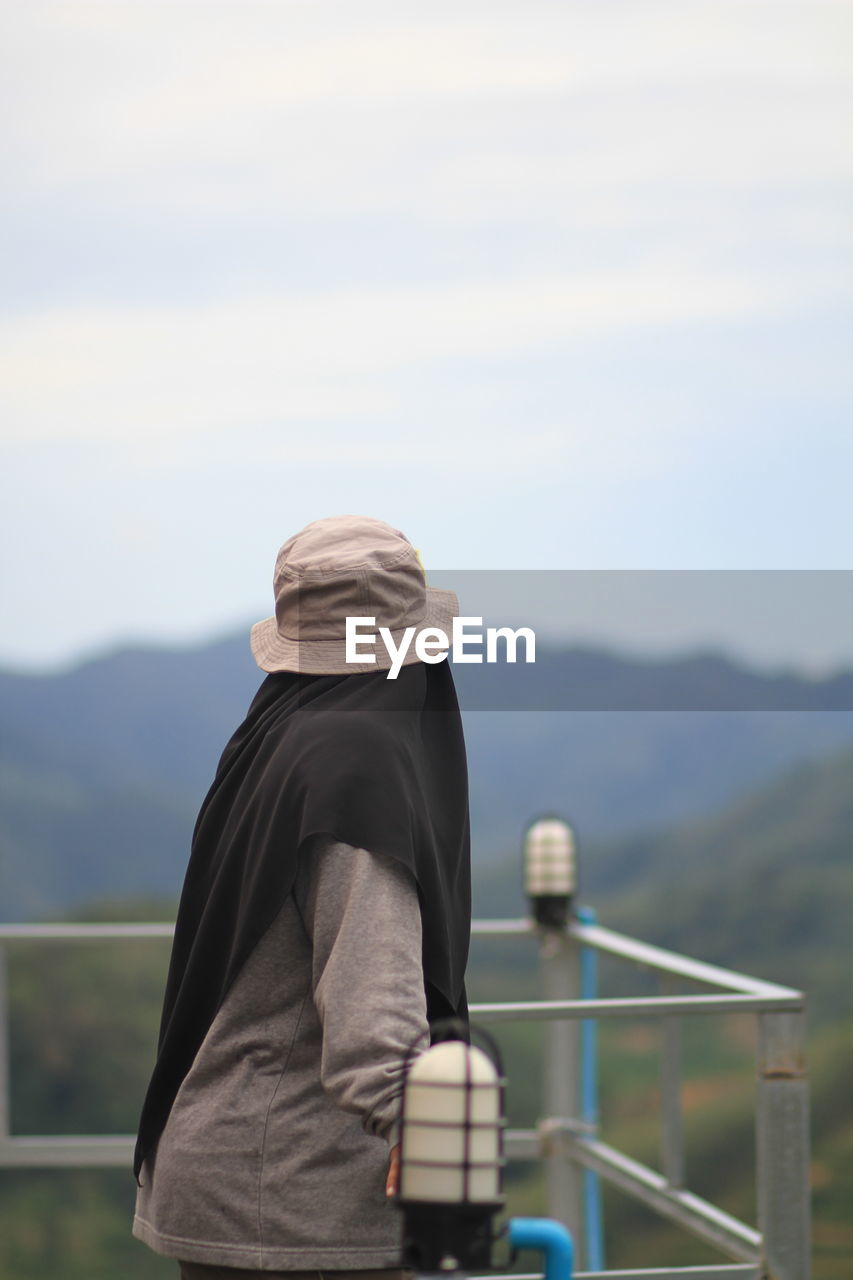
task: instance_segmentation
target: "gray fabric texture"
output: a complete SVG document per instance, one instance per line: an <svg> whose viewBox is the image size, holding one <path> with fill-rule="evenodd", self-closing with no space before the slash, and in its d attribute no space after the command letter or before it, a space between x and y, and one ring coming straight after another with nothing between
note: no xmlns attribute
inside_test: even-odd
<svg viewBox="0 0 853 1280"><path fill-rule="evenodd" d="M132 1232L157 1252L179 1259L252 1270L364 1270L400 1266L401 1220L384 1191L389 1146L395 1139L405 1055L411 1045L423 1051L429 1044L422 966L420 909L414 877L399 861L322 838L301 853L295 889L241 971L215 1019L178 1094L153 1160L144 1165Z"/></svg>

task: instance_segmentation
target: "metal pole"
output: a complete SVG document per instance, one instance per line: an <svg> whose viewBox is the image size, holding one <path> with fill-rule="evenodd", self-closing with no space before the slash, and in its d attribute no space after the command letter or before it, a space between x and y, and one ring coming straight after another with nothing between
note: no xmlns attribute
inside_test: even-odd
<svg viewBox="0 0 853 1280"><path fill-rule="evenodd" d="M7 963L6 948L0 942L0 1148L7 1142L10 1134L9 1048L9 1014L7 980Z"/></svg>
<svg viewBox="0 0 853 1280"><path fill-rule="evenodd" d="M588 1018L581 1023L581 1117L594 1135L598 1130L598 1056L597 1021ZM603 1210L599 1175L594 1170L584 1170L585 1247L585 1262L588 1269L602 1271L605 1265L604 1254ZM598 958L595 949L583 945L580 950L581 999L596 999L598 992ZM594 908L578 907L577 918L583 923L594 924L598 921Z"/></svg>
<svg viewBox="0 0 853 1280"><path fill-rule="evenodd" d="M569 1158L565 1144L558 1133L547 1135L548 1121L577 1128L579 1120L580 1089L579 1082L579 1049L580 1027L574 1020L547 1020L544 1031L545 1041L543 1094L546 1114L545 1143L548 1215L568 1227L574 1239L579 1255L584 1257L583 1226L583 1171ZM540 951L545 999L560 1000L577 998L580 984L578 945L567 935L554 929L543 932Z"/></svg>
<svg viewBox="0 0 853 1280"><path fill-rule="evenodd" d="M766 1274L774 1280L810 1280L809 1118L809 1092L804 1050L804 1016L803 1012L764 1013L758 1017L758 1091L756 1125L757 1155L758 1225L762 1238L762 1253Z"/></svg>
<svg viewBox="0 0 853 1280"><path fill-rule="evenodd" d="M682 1108L682 1031L680 1017L676 1015L667 1015L661 1019L661 1149L662 1171L670 1186L679 1189L685 1185L685 1165ZM661 974L659 985L662 996L672 993L674 984L671 978Z"/></svg>

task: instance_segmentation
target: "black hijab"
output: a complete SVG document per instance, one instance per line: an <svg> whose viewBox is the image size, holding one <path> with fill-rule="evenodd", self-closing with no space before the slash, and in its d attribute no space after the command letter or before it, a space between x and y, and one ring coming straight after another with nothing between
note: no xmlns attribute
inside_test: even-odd
<svg viewBox="0 0 853 1280"><path fill-rule="evenodd" d="M180 1086L232 982L293 889L299 848L314 834L325 833L351 845L396 858L410 869L417 881L423 928L423 963L429 1022L467 1014L464 980L470 930L470 856L466 761L460 714L449 664L403 666L394 681L383 672L319 677L277 672L264 679L245 719L226 746L196 824L178 915L163 1007L156 1063L143 1106L134 1161L137 1179L144 1159L154 1150Z"/></svg>

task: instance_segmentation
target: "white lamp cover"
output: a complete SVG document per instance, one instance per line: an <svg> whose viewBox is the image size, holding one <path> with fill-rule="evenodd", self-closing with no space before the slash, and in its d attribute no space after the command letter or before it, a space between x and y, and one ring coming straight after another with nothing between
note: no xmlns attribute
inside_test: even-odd
<svg viewBox="0 0 853 1280"><path fill-rule="evenodd" d="M502 1124L500 1082L495 1066L483 1051L462 1041L454 1040L436 1044L413 1061L407 1075L403 1104L400 1199L406 1201L457 1203L492 1203L500 1200L500 1135Z"/></svg>
<svg viewBox="0 0 853 1280"><path fill-rule="evenodd" d="M524 860L525 892L529 899L549 896L572 896L577 888L575 840L572 829L560 819L550 818L535 822L529 829L525 837Z"/></svg>

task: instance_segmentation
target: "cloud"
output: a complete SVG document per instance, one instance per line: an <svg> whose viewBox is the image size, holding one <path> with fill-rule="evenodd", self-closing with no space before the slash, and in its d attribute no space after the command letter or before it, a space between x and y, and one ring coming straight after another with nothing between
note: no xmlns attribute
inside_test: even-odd
<svg viewBox="0 0 853 1280"><path fill-rule="evenodd" d="M827 180L851 172L851 151L838 122L850 91L844 39L851 35L851 5L844 3L651 3L617 0L602 5L522 4L360 4L355 16L349 3L205 5L177 0L172 5L75 3L19 5L12 22L4 72L13 203L62 196L71 202L127 209L132 202L182 218L236 214L259 203L289 212L412 212L444 219L513 218L523 209L568 216L597 190L627 192L640 183L675 177L708 185Z"/></svg>
<svg viewBox="0 0 853 1280"><path fill-rule="evenodd" d="M388 375L416 372L440 375L441 366L476 361L496 362L572 342L573 338L625 336L637 331L771 314L792 301L769 281L650 266L630 271L527 280L458 282L442 286L270 297L239 296L183 306L69 306L0 322L0 413L7 438L54 438L69 434L88 440L199 433L261 423L308 424L367 416L391 420L396 408ZM300 456L323 446L305 439L294 446Z"/></svg>

